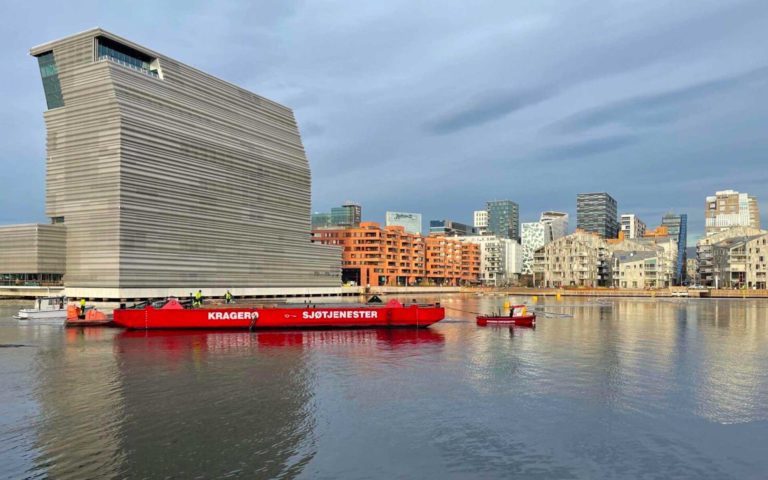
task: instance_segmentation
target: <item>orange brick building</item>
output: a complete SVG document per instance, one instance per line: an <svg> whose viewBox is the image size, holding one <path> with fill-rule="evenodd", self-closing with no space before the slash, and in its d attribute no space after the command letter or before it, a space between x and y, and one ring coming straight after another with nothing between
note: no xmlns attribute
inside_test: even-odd
<svg viewBox="0 0 768 480"><path fill-rule="evenodd" d="M389 226L382 228L377 222L362 222L358 228L334 229L319 229L313 231L313 242L342 246L342 265L344 281L355 281L358 285L385 286L440 285L454 286L478 282L480 273L480 253L478 244L465 243L439 236L424 237L418 234L407 233L402 226Z"/></svg>

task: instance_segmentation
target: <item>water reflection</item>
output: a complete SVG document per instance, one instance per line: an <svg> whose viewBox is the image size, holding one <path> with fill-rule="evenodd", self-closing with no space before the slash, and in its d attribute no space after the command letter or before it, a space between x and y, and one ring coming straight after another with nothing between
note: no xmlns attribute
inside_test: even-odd
<svg viewBox="0 0 768 480"><path fill-rule="evenodd" d="M428 478L517 476L548 478L645 477L758 478L768 469L768 461L758 450L768 430L768 302L748 300L541 298L536 306L542 313L535 329L476 327L475 314L497 311L505 301L531 304L530 298L455 296L440 299L451 309L448 321L423 330L381 330L226 332L207 331L129 332L115 330L22 326L7 318L0 320L0 344L28 346L2 349L0 404L0 464L8 477L92 478L97 477L323 477Z"/></svg>

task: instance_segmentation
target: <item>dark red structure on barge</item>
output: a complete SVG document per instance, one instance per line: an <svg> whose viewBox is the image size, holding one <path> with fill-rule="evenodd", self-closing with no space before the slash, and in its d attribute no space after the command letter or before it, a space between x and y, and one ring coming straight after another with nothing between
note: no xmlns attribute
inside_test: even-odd
<svg viewBox="0 0 768 480"><path fill-rule="evenodd" d="M172 299L161 308L146 307L141 309L118 309L114 311L113 322L115 326L137 330L164 329L252 329L313 328L392 328L405 327L418 328L427 327L443 319L445 315L444 308L437 304L419 304L403 305L395 299L386 304L355 304L338 306L321 306L303 305L280 307L238 307L185 309L176 299Z"/></svg>

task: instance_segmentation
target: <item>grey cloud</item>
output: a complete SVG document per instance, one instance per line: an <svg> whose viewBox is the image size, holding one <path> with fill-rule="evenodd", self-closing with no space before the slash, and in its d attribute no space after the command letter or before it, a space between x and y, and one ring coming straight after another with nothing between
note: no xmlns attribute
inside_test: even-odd
<svg viewBox="0 0 768 480"><path fill-rule="evenodd" d="M539 157L545 160L558 161L562 161L587 157L610 152L621 149L638 142L638 137L627 135L618 135L575 142L554 147L548 149Z"/></svg>
<svg viewBox="0 0 768 480"><path fill-rule="evenodd" d="M560 133L577 133L612 124L630 127L645 127L669 123L691 111L683 108L689 104L702 100L708 97L748 86L754 82L765 83L768 79L768 67L762 67L745 73L700 83L656 94L638 96L574 114L550 126L550 130Z"/></svg>
<svg viewBox="0 0 768 480"><path fill-rule="evenodd" d="M446 113L428 122L425 126L429 132L440 135L452 133L469 128L481 125L501 118L511 113L539 103L549 98L553 95L551 91L544 89L535 89L533 90L510 91L500 90L495 92L487 93L477 97L468 104L452 112Z"/></svg>

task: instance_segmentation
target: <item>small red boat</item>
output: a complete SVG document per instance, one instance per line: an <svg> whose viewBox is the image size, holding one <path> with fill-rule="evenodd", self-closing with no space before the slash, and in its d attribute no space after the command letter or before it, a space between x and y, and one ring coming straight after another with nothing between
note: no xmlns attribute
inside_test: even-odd
<svg viewBox="0 0 768 480"><path fill-rule="evenodd" d="M443 319L445 315L444 308L437 304L416 304L404 305L396 300L392 300L386 304L357 304L326 306L300 305L270 308L258 307L197 308L186 309L175 299L171 299L161 308L146 307L139 309L118 309L114 311L113 322L116 326L137 330L162 329L252 329L313 328L362 328L427 327Z"/></svg>
<svg viewBox="0 0 768 480"><path fill-rule="evenodd" d="M516 326L535 327L536 321L536 314L533 312L528 312L526 305L518 305L511 307L509 315L481 315L476 317L477 325L481 326L485 326L489 324L512 324Z"/></svg>

